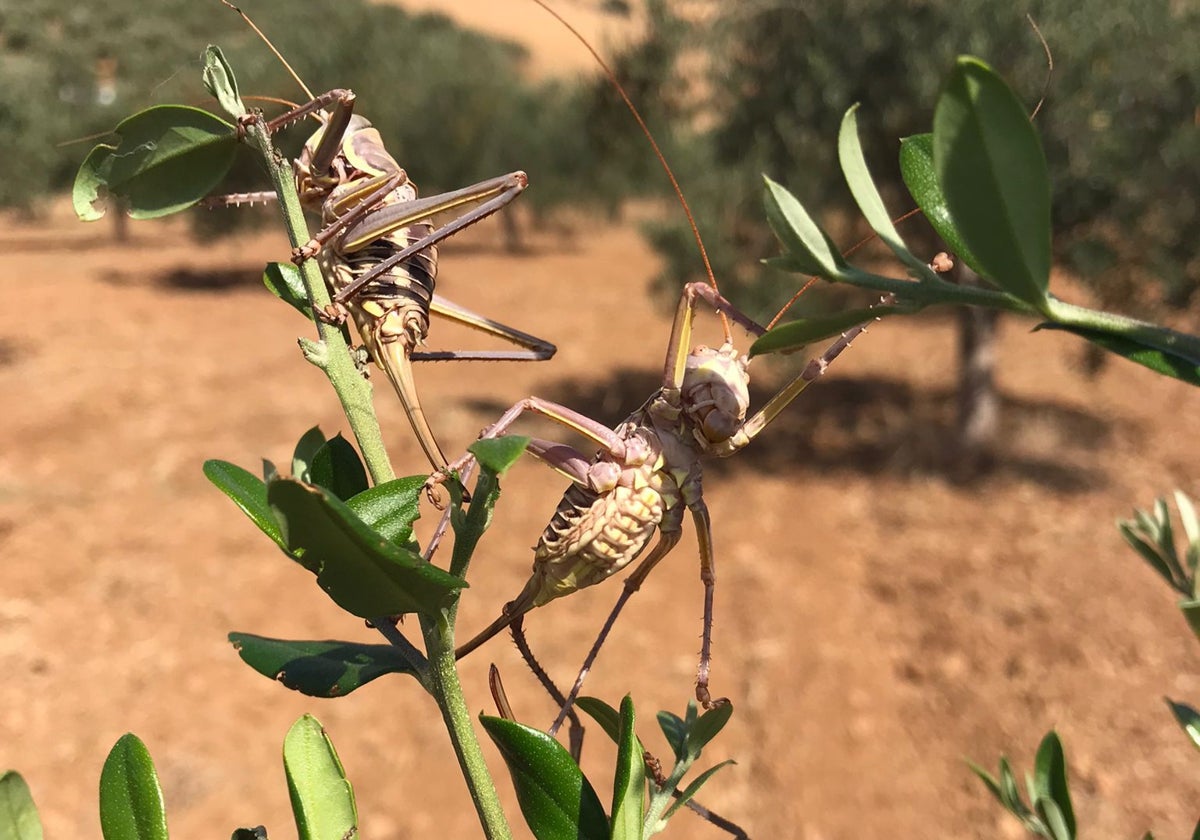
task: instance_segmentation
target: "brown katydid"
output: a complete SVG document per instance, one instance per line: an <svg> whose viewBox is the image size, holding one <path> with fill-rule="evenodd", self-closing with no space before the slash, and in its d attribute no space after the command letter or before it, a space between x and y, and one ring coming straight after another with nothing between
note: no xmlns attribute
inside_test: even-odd
<svg viewBox="0 0 1200 840"><path fill-rule="evenodd" d="M661 388L614 430L565 406L532 396L516 403L480 435L481 439L502 436L524 412L534 412L582 435L600 447L592 456L571 447L537 438L530 441L528 452L572 481L534 549L533 573L524 588L495 621L456 651L458 658L466 655L508 626L516 631L523 615L536 607L602 581L626 567L648 547L656 530L660 537L625 582L621 596L600 633L551 731L555 731L567 714L594 659L623 606L657 564L680 540L685 509L690 512L698 532L701 577L705 593L703 633L695 696L707 709L724 701L712 699L708 686L715 573L711 521L701 488L701 459L708 456L727 457L746 446L866 328L863 324L848 331L809 364L748 420L748 358L738 355L727 324L730 319L756 337L766 330L722 297L710 270L708 282L687 284L680 299L667 348ZM726 328L721 348L689 347L696 308L702 301L720 315ZM444 480L453 470L471 467L474 458L469 453L429 477L427 489ZM612 80L645 131L641 117L603 60L583 41ZM675 187L690 222L691 214L666 161L647 131L656 153ZM540 0L535 0L582 40L571 26Z"/></svg>
<svg viewBox="0 0 1200 840"><path fill-rule="evenodd" d="M425 416L412 376L413 361L474 360L543 361L556 353L554 344L482 316L435 294L438 243L506 206L528 186L527 175L520 170L447 193L418 198L416 186L386 149L379 133L366 118L354 113L355 95L340 88L314 96L257 26L237 7L223 0L261 36L311 100L263 124L270 134L311 115L323 124L305 144L294 164L297 191L305 208L321 216L321 229L292 255L295 263L317 256L332 293L333 310L324 317L343 318L348 311L373 361L385 372L400 399L418 441L433 468L443 469L448 462ZM521 349L423 351L431 313L505 340ZM236 203L274 196L257 193L210 199L206 203ZM449 213L461 213L438 227L432 218Z"/></svg>

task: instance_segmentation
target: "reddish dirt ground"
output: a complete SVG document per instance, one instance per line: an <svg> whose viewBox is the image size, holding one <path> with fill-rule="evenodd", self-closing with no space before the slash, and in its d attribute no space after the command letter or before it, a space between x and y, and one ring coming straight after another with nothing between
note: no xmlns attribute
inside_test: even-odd
<svg viewBox="0 0 1200 840"><path fill-rule="evenodd" d="M1072 340L1006 321L1000 353L1005 429L999 469L982 483L959 487L937 470L951 408L953 329L947 319L877 326L741 458L713 466L708 487L720 562L714 689L733 698L735 718L708 755L739 760L708 787L704 801L760 837L928 836L994 837L1020 834L966 771L965 756L990 765L1005 750L1026 767L1041 732L1057 726L1067 745L1080 821L1097 837L1184 836L1196 814L1195 755L1159 698L1200 699L1194 644L1167 591L1120 542L1111 522L1176 485L1195 491L1200 393L1120 362L1090 380L1073 367L1081 349ZM337 702L302 698L248 670L224 639L234 629L282 637L372 639L321 595L308 573L284 559L200 474L202 460L217 456L254 468L262 456L286 464L294 440L312 424L345 431L330 390L293 344L306 324L255 284L258 265L285 252L281 240L260 236L196 248L179 224L137 224L129 247L111 245L108 228L77 225L63 207L40 226L6 225L2 365L4 451L0 457L0 542L7 560L0 615L0 765L19 768L33 787L50 837L98 836L96 782L105 753L121 733L135 730L149 745L161 771L175 836L199 836L264 821L280 837L291 831L278 745L292 720L311 710L331 732L358 792L364 837L476 836L477 827L433 707L411 681L389 677ZM646 290L657 263L633 231L609 227L569 248L549 239L521 258L503 254L489 229L445 249L442 287L450 296L558 342L559 356L544 365L435 365L417 370L433 421L448 447L460 450L499 409L528 392L559 399L614 422L647 395L663 353L668 317ZM588 691L614 701L633 691L651 749L664 749L649 713L682 707L690 696L702 595L690 534L636 598L597 667ZM463 627L479 628L524 582L533 544L563 485L534 462L512 471L463 603ZM530 620L531 633L553 673L568 677L618 590L611 585L547 607ZM523 717L548 721L552 710L524 675L510 645L499 639L462 666L473 709L489 709L484 669L495 660ZM423 461L388 390L378 402L398 466L419 473ZM612 756L593 733L586 768L602 780ZM684 814L672 836L721 836Z"/></svg>
<svg viewBox="0 0 1200 840"><path fill-rule="evenodd" d="M1200 392L1116 361L1091 380L1078 369L1079 342L1006 320L999 351L1005 432L995 473L964 487L941 471L953 408L953 325L947 318L878 325L742 456L712 467L707 487L719 561L714 690L733 699L735 717L704 758L738 760L707 787L702 800L758 837L1019 837L1022 830L989 800L963 763L966 757L992 767L1002 751L1027 768L1041 733L1056 726L1067 746L1080 825L1093 837L1188 836L1197 814L1196 756L1160 698L1200 701L1194 642L1166 589L1123 544L1112 521L1177 486L1199 493ZM0 614L0 768L19 768L33 788L49 837L99 837L95 787L106 752L124 731L138 732L156 757L176 837L223 836L235 826L263 823L279 838L292 832L279 743L299 714L314 712L332 735L357 792L363 837L478 836L478 826L433 706L410 679L385 678L337 702L303 698L248 670L224 638L233 629L280 637L376 639L319 593L309 574L283 557L201 476L200 463L216 456L254 469L263 457L286 464L294 441L313 424L349 434L329 388L294 345L306 324L256 283L262 263L287 254L282 239L258 236L198 247L178 222L135 225L130 245L114 246L106 226L81 226L60 206L48 221L0 227L5 305L0 320L0 432L0 545L5 561ZM419 384L444 445L457 451L513 399L539 393L615 422L649 395L662 358L669 315L647 291L657 260L630 228L591 228L572 245L532 239L532 253L513 257L498 249L494 225L445 248L441 287L452 299L556 341L561 351L545 365L435 365L418 370ZM682 709L691 694L702 606L691 533L632 602L587 687L612 702L632 691L650 749L666 753L651 712ZM535 463L520 463L508 477L494 527L482 544L461 613L465 633L483 625L525 582L533 544L562 492L562 481ZM569 678L618 591L613 584L547 607L529 619L530 633L552 673ZM462 665L471 708L491 711L484 678L489 660L499 664L521 717L548 723L553 709L523 673L513 647L499 639ZM389 391L379 389L379 407L398 469L419 473L425 464ZM480 0L456 4L456 15L487 15L537 44L574 48L546 19L497 19ZM613 755L593 728L584 767L603 789ZM723 833L681 814L667 836L721 837ZM512 818L520 820L498 757L486 746ZM759 400L779 372L756 363ZM434 342L452 347L462 336L442 328Z"/></svg>

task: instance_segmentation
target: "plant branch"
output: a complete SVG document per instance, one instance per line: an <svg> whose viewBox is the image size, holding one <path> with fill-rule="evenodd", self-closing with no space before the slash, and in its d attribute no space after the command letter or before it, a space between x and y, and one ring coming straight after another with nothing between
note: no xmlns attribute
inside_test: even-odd
<svg viewBox="0 0 1200 840"><path fill-rule="evenodd" d="M306 357L326 374L344 410L374 484L378 485L396 478L386 452L371 396L372 388L356 367L349 347L341 330L321 317L330 300L325 281L315 260L302 261L299 266L313 310L323 352L316 351L311 342L304 347ZM292 169L273 147L268 133L260 120L248 126L247 137L265 163L278 196L290 242L295 249L308 242L309 234L295 186Z"/></svg>

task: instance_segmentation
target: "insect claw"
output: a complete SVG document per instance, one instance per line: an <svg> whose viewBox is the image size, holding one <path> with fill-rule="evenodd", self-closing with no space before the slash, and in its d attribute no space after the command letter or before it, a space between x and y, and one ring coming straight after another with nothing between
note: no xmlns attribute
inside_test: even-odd
<svg viewBox="0 0 1200 840"><path fill-rule="evenodd" d="M322 246L319 240L314 238L309 240L306 244L297 248L293 249L291 259L293 263L298 265L315 256L321 251Z"/></svg>
<svg viewBox="0 0 1200 840"><path fill-rule="evenodd" d="M349 315L348 309L344 305L337 303L330 303L318 312L319 317L326 323L335 326L340 326L345 323Z"/></svg>

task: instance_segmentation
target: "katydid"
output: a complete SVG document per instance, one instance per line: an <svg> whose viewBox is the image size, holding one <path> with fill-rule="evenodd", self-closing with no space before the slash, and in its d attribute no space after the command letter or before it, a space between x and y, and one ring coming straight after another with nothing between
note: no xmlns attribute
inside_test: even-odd
<svg viewBox="0 0 1200 840"><path fill-rule="evenodd" d="M411 361L480 360L542 361L554 356L555 345L473 312L434 294L438 263L438 243L506 206L528 186L527 175L520 170L449 192L418 199L416 186L386 149L379 133L367 119L354 113L355 95L341 88L314 97L253 22L239 8L221 0L240 14L274 51L311 100L264 124L269 134L311 115L323 122L294 163L297 191L305 208L320 214L322 228L292 255L295 263L317 256L333 293L334 312L322 315L338 319L349 313L373 361L385 371L402 403L416 437L433 468L444 468L448 462L428 423L413 380ZM508 341L521 349L423 351L431 313ZM244 194L220 199L228 203L257 199L263 194ZM438 227L433 217L453 212L461 214Z"/></svg>

